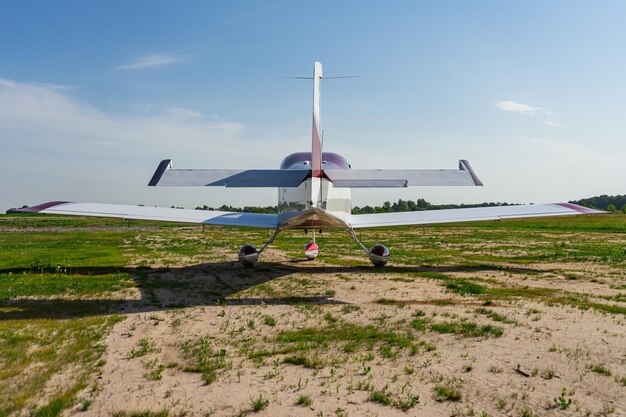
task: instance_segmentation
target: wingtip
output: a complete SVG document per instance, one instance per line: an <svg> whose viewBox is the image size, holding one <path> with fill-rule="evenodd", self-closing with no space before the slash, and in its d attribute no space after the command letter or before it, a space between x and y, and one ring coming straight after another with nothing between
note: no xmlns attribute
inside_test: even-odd
<svg viewBox="0 0 626 417"><path fill-rule="evenodd" d="M467 170L471 177L474 182L475 187L476 186L482 186L484 185L474 170L468 160L459 160L459 169L463 170Z"/></svg>
<svg viewBox="0 0 626 417"><path fill-rule="evenodd" d="M605 211L597 210L582 206L572 203L555 203L555 206L556 205L576 211L582 214L599 214L606 213Z"/></svg>
<svg viewBox="0 0 626 417"><path fill-rule="evenodd" d="M16 212L25 213L38 213L43 211L49 208L60 205L70 203L67 201L54 201L50 202L44 203L34 206L15 210Z"/></svg>
<svg viewBox="0 0 626 417"><path fill-rule="evenodd" d="M149 186L157 186L160 180L164 173L167 169L171 168L171 159L165 159L160 162L148 185Z"/></svg>

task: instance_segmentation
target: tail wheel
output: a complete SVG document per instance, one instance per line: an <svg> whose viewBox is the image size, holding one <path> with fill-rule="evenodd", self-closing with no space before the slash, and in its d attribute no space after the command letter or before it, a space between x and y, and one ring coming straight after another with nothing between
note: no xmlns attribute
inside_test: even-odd
<svg viewBox="0 0 626 417"><path fill-rule="evenodd" d="M319 253L319 247L313 240L305 245L304 252L307 259L310 260L316 259Z"/></svg>

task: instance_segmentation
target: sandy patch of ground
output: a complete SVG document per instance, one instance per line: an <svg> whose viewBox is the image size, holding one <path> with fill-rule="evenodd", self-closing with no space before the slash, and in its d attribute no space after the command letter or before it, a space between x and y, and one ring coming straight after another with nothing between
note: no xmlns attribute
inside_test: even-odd
<svg viewBox="0 0 626 417"><path fill-rule="evenodd" d="M111 415L119 411L168 410L170 415L229 416L253 414L254 399L268 402L257 415L288 416L361 416L524 415L626 415L626 321L624 316L543 303L533 300L514 298L488 306L479 314L480 299L448 293L439 281L358 268L328 266L319 261L307 263L290 263L281 251L269 248L264 254L265 266L249 271L230 261L164 270L158 273L159 284L144 298L158 301L157 306L128 312L126 320L116 325L107 339L106 364L97 379L97 389L86 390L80 396L94 400L88 411L70 410L66 413L93 416ZM301 329L341 329L351 326L372 326L382 332L391 330L398 335L411 334L416 349L393 346L385 351L385 342L359 345L349 350L344 342L331 342L312 350L254 356L255 352L280 350L293 345L279 340L281 334ZM529 275L499 270L451 271L450 276L480 278L491 284L535 286L610 295L617 292L587 279L567 280L557 271L567 271L567 265L531 265L540 272ZM214 381L207 383L200 372L191 372L193 362L181 349L184 342L205 338L215 361L221 361ZM464 337L458 334L442 334L428 329L428 323L460 322L465 319L481 326L497 326L505 332L501 337ZM310 366L285 362L286 357L302 355L317 362ZM436 386L458 391L460 399L437 397ZM372 401L372 392L385 392L392 404ZM420 397L406 412L399 408L400 402ZM484 310L502 315L505 321L494 321ZM590 264L588 272L603 275L602 269ZM411 325L414 320L427 322L425 330ZM381 304L381 298L399 300L399 304ZM296 405L301 396L311 400L310 404Z"/></svg>

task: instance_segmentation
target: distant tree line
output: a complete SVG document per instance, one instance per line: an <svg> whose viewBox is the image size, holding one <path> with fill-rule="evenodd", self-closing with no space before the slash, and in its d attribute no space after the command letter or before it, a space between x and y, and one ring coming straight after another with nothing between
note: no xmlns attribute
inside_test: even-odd
<svg viewBox="0 0 626 417"><path fill-rule="evenodd" d="M437 205L429 203L424 199L419 199L415 201L399 199L397 202L392 203L389 201L384 202L382 206L372 206L368 205L361 207L356 206L352 208L352 214L360 214L379 213L392 212L415 211L460 208L502 206L515 205L510 203L503 203L487 202L476 204L441 204ZM225 205L216 208L205 205L196 207L197 210L213 210L239 212L258 213L276 213L277 211L275 206L260 207L248 206L242 208Z"/></svg>
<svg viewBox="0 0 626 417"><path fill-rule="evenodd" d="M195 210L208 210L227 211L234 212L257 213L274 214L278 212L276 206L257 207L253 206L246 206L242 208L230 206L225 204L216 208L210 207L206 205L196 207Z"/></svg>
<svg viewBox="0 0 626 417"><path fill-rule="evenodd" d="M361 207L356 206L352 208L352 214L362 214L379 213L394 212L417 211L431 210L448 209L461 208L484 207L504 206L515 205L510 203L492 202L486 202L475 204L432 204L421 198L415 201L399 199L397 202L392 203L388 201L384 202L382 206L375 206L373 207L368 205Z"/></svg>
<svg viewBox="0 0 626 417"><path fill-rule="evenodd" d="M620 212L626 213L626 195L616 195L614 196L604 195L597 196L573 201L569 203L579 204L579 205L595 209L608 211L613 212L622 211Z"/></svg>
<svg viewBox="0 0 626 417"><path fill-rule="evenodd" d="M384 202L381 206L373 206L367 205L360 207L355 205L352 209L352 214L363 214L412 211L483 207L510 206L518 204L503 202L486 202L474 204L432 204L421 197L415 201L399 199L393 203L389 201ZM614 196L602 195L585 199L575 200L569 202L579 205L600 210L615 212L620 211L626 213L626 195L618 195ZM253 206L247 206L242 208L225 205L215 208L206 205L195 207L199 210L212 210L255 213L277 213L276 206L257 207Z"/></svg>

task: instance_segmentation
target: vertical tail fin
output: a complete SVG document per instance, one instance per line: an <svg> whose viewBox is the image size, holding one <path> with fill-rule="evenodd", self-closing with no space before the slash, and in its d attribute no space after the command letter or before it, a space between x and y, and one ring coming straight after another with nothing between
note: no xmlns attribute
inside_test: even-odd
<svg viewBox="0 0 626 417"><path fill-rule="evenodd" d="M316 61L314 64L314 74L313 78L314 82L313 103L312 141L312 154L311 161L312 177L321 177L322 164L321 133L321 123L320 100L320 81L323 76L321 63Z"/></svg>

